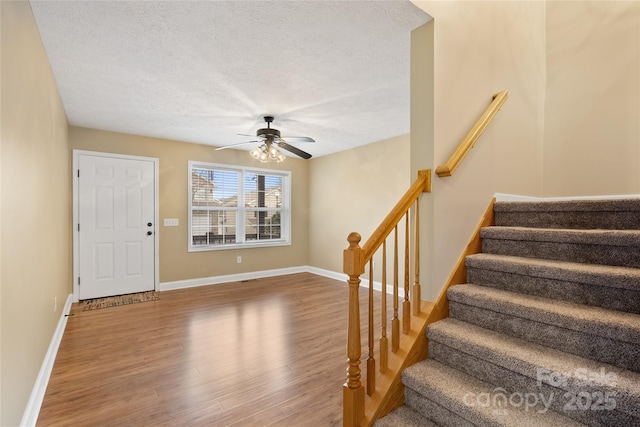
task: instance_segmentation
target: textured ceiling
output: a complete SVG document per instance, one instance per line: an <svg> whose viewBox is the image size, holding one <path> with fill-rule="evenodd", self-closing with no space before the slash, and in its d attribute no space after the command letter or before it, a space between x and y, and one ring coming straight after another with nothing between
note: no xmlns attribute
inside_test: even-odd
<svg viewBox="0 0 640 427"><path fill-rule="evenodd" d="M403 134L409 133L409 86L410 32L431 18L408 1L30 1L56 80L69 121L73 125L220 146L238 143L252 139L237 134L253 134L264 125L262 115L275 115L274 127L280 129L283 136L310 136L317 142L293 144L317 157ZM238 147L252 149L254 143Z"/></svg>

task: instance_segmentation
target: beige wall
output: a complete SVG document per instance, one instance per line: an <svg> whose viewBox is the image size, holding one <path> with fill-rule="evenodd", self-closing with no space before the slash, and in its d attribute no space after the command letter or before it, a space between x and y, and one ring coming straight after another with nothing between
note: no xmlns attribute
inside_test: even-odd
<svg viewBox="0 0 640 427"><path fill-rule="evenodd" d="M1 260L2 266L0 287L1 333L1 411L0 426L14 426L19 424L67 297L71 291L70 230L69 164L66 116L28 2L1 1L1 53L2 57L1 90L1 186L2 203L1 222Z"/></svg>
<svg viewBox="0 0 640 427"><path fill-rule="evenodd" d="M545 78L544 2L446 1L413 1L434 19L421 34L423 41L412 46L412 62L425 55L433 55L432 62L427 60L423 66L428 68L420 74L426 79L433 74L433 84L421 79L420 75L412 76L412 134L411 147L413 168L433 168L445 162L490 102L493 94L505 89L509 90L509 99L467 158L452 177L433 179L432 193L424 203L426 208L421 212L422 224L433 232L425 243L432 268L420 270L426 297L433 300L446 280L492 196L497 192L542 196L542 156ZM433 106L426 100L414 103L414 98L424 97L424 90L428 90L433 87ZM429 121L421 118L430 114L434 117L433 129L429 129ZM433 43L432 54L427 46Z"/></svg>
<svg viewBox="0 0 640 427"><path fill-rule="evenodd" d="M548 2L546 18L547 50L547 95L545 117L544 170L544 196L572 196L640 193L640 1L606 1L580 2Z"/></svg>
<svg viewBox="0 0 640 427"><path fill-rule="evenodd" d="M410 185L409 164L409 135L401 136L311 160L310 167L310 192L312 196L309 201L309 265L336 272L343 272L342 259L343 250L348 246L347 238L348 234L355 231L361 234L364 242L380 223Z"/></svg>
<svg viewBox="0 0 640 427"><path fill-rule="evenodd" d="M158 228L160 244L160 283L183 280L307 265L309 244L308 233L309 181L308 161L288 157L282 164L270 165L272 169L292 171L292 244L288 246L195 252L188 252L188 160L265 168L265 164L251 158L247 151L229 149L216 151L210 146L75 127L70 127L69 138L72 149L107 152L160 158L159 187L160 224ZM163 218L178 218L180 225L176 227L163 227ZM237 255L242 255L242 264L236 264Z"/></svg>
<svg viewBox="0 0 640 427"><path fill-rule="evenodd" d="M412 176L416 176L419 170L431 169L432 181L435 177L434 173L434 81L434 55L434 21L432 20L413 31L411 35L411 87L410 130L411 140L410 144L411 162L410 167ZM420 283L428 285L427 278L434 269L435 254L434 227L434 201L432 193L422 194L418 202L420 210L419 236L420 248ZM432 300L435 290L428 295L429 286L425 286L424 296ZM411 277L415 279L415 268L411 268ZM411 245L415 245L414 237Z"/></svg>

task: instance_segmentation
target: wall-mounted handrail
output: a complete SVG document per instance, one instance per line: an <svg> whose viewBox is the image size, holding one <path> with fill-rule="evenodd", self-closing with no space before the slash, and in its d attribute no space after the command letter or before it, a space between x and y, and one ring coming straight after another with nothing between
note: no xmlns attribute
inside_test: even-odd
<svg viewBox="0 0 640 427"><path fill-rule="evenodd" d="M479 138L487 126L500 109L508 97L508 91L504 90L494 95L493 100L450 157L444 165L441 165L436 168L436 174L441 177L451 176Z"/></svg>

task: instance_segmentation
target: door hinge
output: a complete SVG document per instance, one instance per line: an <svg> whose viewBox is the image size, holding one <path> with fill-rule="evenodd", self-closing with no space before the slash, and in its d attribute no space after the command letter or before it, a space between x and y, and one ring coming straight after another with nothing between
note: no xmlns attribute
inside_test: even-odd
<svg viewBox="0 0 640 427"><path fill-rule="evenodd" d="M78 277L78 286L80 286L80 277Z"/></svg>
<svg viewBox="0 0 640 427"><path fill-rule="evenodd" d="M80 225L78 222L77 227L77 231L80 231Z"/></svg>
<svg viewBox="0 0 640 427"><path fill-rule="evenodd" d="M78 168L77 172L77 176L79 179L80 175L80 171Z"/></svg>

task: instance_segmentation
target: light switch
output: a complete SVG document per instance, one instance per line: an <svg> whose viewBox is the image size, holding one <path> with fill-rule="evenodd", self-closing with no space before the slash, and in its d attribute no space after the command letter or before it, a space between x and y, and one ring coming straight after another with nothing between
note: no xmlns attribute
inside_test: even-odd
<svg viewBox="0 0 640 427"><path fill-rule="evenodd" d="M165 218L164 221L164 226L178 226L179 224L179 219L177 218Z"/></svg>

